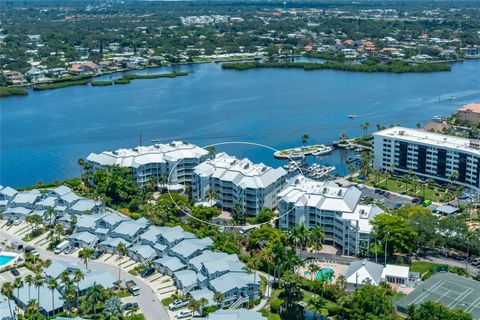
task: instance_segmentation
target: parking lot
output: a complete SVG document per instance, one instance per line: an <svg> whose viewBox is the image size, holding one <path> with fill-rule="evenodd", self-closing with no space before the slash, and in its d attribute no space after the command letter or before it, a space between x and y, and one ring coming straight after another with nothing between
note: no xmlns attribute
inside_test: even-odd
<svg viewBox="0 0 480 320"><path fill-rule="evenodd" d="M411 200L412 198L407 196L403 196L391 193L390 192L388 196L379 194L375 192L375 189L365 186L365 187L361 189L362 195L362 197L370 197L375 200L383 202L383 205L388 208L393 208L398 204L404 205L405 204L412 204Z"/></svg>

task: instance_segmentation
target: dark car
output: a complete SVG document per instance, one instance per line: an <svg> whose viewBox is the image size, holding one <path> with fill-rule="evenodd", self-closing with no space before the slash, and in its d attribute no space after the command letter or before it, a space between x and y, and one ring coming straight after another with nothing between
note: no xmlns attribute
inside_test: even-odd
<svg viewBox="0 0 480 320"><path fill-rule="evenodd" d="M122 305L122 310L128 310L134 308L138 308L138 303L135 303L129 302Z"/></svg>
<svg viewBox="0 0 480 320"><path fill-rule="evenodd" d="M141 272L141 277L144 278L145 278L155 273L155 268L151 267L148 268Z"/></svg>
<svg viewBox="0 0 480 320"><path fill-rule="evenodd" d="M18 277L16 276L20 276L20 272L16 269L11 269L10 271L12 275Z"/></svg>
<svg viewBox="0 0 480 320"><path fill-rule="evenodd" d="M103 251L96 251L92 254L91 259L95 260L99 258L103 253Z"/></svg>
<svg viewBox="0 0 480 320"><path fill-rule="evenodd" d="M375 190L374 188L374 193L380 193L381 190L377 188Z"/></svg>
<svg viewBox="0 0 480 320"><path fill-rule="evenodd" d="M397 203L394 207L395 209L399 209L403 206L402 205L401 203Z"/></svg>
<svg viewBox="0 0 480 320"><path fill-rule="evenodd" d="M11 226L13 224L14 220L8 220L6 224L6 226Z"/></svg>

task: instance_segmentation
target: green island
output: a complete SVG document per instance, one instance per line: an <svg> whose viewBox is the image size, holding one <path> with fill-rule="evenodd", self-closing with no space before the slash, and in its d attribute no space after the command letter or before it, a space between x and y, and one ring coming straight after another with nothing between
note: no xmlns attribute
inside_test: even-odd
<svg viewBox="0 0 480 320"><path fill-rule="evenodd" d="M48 84L37 85L33 86L33 90L38 91L45 90L49 90L79 85L85 85L89 82L86 80L74 80L72 81L65 81Z"/></svg>
<svg viewBox="0 0 480 320"><path fill-rule="evenodd" d="M122 77L113 81L116 84L126 84L130 83L131 80L140 79L147 79L168 78L174 78L180 76L187 76L189 72L175 72L171 73L151 74L139 75L141 74L131 74L125 75Z"/></svg>
<svg viewBox="0 0 480 320"><path fill-rule="evenodd" d="M26 89L14 87L2 87L4 86L0 87L0 97L20 96L23 96L28 95L28 91Z"/></svg>
<svg viewBox="0 0 480 320"><path fill-rule="evenodd" d="M430 72L451 71L451 66L444 64L409 64L405 62L396 61L385 64L374 63L352 64L346 64L335 61L327 61L323 63L299 62L249 62L227 63L222 64L222 69L231 69L240 71L258 68L294 68L303 69L307 71L314 70L336 70L354 72L379 72L398 73L421 72Z"/></svg>
<svg viewBox="0 0 480 320"><path fill-rule="evenodd" d="M92 81L91 84L91 86L109 86L113 84L113 82L111 81Z"/></svg>

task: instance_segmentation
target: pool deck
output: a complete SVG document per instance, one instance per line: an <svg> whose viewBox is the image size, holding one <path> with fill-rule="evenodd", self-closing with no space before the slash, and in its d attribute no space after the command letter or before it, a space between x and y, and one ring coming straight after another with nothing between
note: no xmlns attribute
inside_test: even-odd
<svg viewBox="0 0 480 320"><path fill-rule="evenodd" d="M12 257L12 259L6 263L2 265L0 265L0 269L3 269L11 266L16 264L20 259L21 261L21 255L17 253L13 252L5 251L0 251L0 256L5 256Z"/></svg>
<svg viewBox="0 0 480 320"><path fill-rule="evenodd" d="M321 268L326 268L334 270L334 274L331 282L334 283L336 282L336 278L340 275L344 273L344 272L348 267L348 265L339 264L334 261L325 261L327 262L317 260L313 260L307 264L303 267L300 267L297 271L298 274L308 279L313 280L313 276L309 274L305 274L306 270L308 273L308 268L309 264L313 263L317 265Z"/></svg>

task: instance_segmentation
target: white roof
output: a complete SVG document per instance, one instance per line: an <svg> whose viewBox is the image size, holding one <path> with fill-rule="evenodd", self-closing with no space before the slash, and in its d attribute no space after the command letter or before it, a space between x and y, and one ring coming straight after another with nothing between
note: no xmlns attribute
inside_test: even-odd
<svg viewBox="0 0 480 320"><path fill-rule="evenodd" d="M375 205L357 205L354 212L342 212L342 220L350 220L352 227L356 228L358 222L358 231L364 233L370 233L373 227L370 223L374 218L375 216L384 212L381 208Z"/></svg>
<svg viewBox="0 0 480 320"><path fill-rule="evenodd" d="M130 149L119 149L115 151L105 151L99 154L91 153L87 158L88 161L94 162L104 166L109 165L118 165L124 167L131 167L136 168L149 163L156 163L175 162L184 159L190 159L194 158L198 159L207 155L208 151L195 145L178 141L174 141L168 144L156 144L152 146L141 146Z"/></svg>
<svg viewBox="0 0 480 320"><path fill-rule="evenodd" d="M290 180L288 185L278 194L279 200L301 207L306 206L328 211L349 212L353 212L355 209L361 197L361 191L354 186L346 187L341 187L333 182L318 182L300 175L298 175Z"/></svg>
<svg viewBox="0 0 480 320"><path fill-rule="evenodd" d="M288 173L282 168L277 168L275 169L267 166L262 163L256 165L247 159L238 159L225 153L219 153L213 158L202 163L195 167L194 172L201 177L208 177L217 178L222 181L230 182L244 189L249 188L255 189L258 188L265 188L273 184Z"/></svg>
<svg viewBox="0 0 480 320"><path fill-rule="evenodd" d="M393 265L387 264L384 268L382 274L382 278L385 280L386 276L390 276L400 278L404 278L408 279L409 275L409 267L405 266Z"/></svg>
<svg viewBox="0 0 480 320"><path fill-rule="evenodd" d="M393 127L374 133L374 136L381 136L385 138L390 138L415 143L433 146L472 153L480 156L480 141L454 136L447 135L409 128L399 127Z"/></svg>

